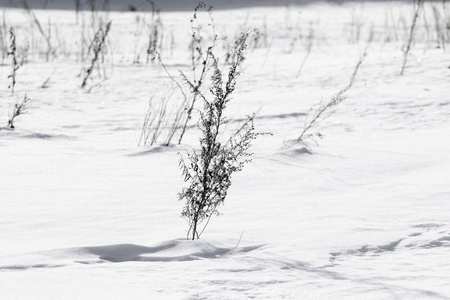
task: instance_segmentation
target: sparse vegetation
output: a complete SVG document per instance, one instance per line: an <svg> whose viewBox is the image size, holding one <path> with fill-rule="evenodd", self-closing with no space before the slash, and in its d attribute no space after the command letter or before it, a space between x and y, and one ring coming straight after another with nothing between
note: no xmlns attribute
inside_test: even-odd
<svg viewBox="0 0 450 300"><path fill-rule="evenodd" d="M205 10L209 17L212 27L213 23L211 7L207 7L205 3L199 2L194 11L194 15L190 21L191 33L190 45L189 43L191 72L179 71L182 80L193 85L188 87L196 91L189 94L190 96L185 92L181 81L176 79L171 75L163 61L160 54L156 52L160 64L175 88L179 90L182 101L175 101L169 113L167 112L169 99L164 96L160 99L161 103L156 106L153 104L149 105L143 127L139 144L148 145L154 145L164 129L168 132L164 145L168 146L171 142L177 132L179 132L178 143L180 145L190 120L191 120L193 111L206 76L211 65L211 54L216 42L216 35L214 34L210 45L204 50L204 41L201 35L202 26L196 23L198 14L200 10ZM159 119L164 116L164 123ZM170 95L174 90L172 89Z"/></svg>
<svg viewBox="0 0 450 300"><path fill-rule="evenodd" d="M9 50L8 52L9 45L8 47L8 38L9 32L8 28L6 24L6 18L4 10L3 12L0 27L0 51L2 62L3 63L8 54Z"/></svg>
<svg viewBox="0 0 450 300"><path fill-rule="evenodd" d="M109 21L105 26L101 21L99 27L89 47L88 53L92 54L91 55L90 64L88 68L84 72L83 82L82 80L81 88L85 88L87 81L90 77L95 67L98 63L108 35L111 25L112 21Z"/></svg>
<svg viewBox="0 0 450 300"><path fill-rule="evenodd" d="M41 85L40 87L43 88L48 88L48 84L50 81L52 77L55 73L56 71L54 70L45 80Z"/></svg>
<svg viewBox="0 0 450 300"><path fill-rule="evenodd" d="M27 113L27 110L30 100L27 96L28 95L25 95L23 100L19 103L16 103L14 106L12 111L9 115L9 117L7 127L13 129L15 128L14 122L16 118Z"/></svg>
<svg viewBox="0 0 450 300"><path fill-rule="evenodd" d="M152 96L149 102L148 107L141 132L141 134L138 145L141 146L151 146L155 144L163 132L166 131L166 137L164 142L164 146L169 146L173 137L173 136L178 128L180 117L182 113L181 110L182 107L177 105L169 107L170 101L174 93L174 87L168 87L157 101L155 101L155 95Z"/></svg>
<svg viewBox="0 0 450 300"><path fill-rule="evenodd" d="M189 127L194 127L196 122L202 136L199 150L191 152L181 163L184 178L190 185L183 190L179 197L187 202L182 214L188 221L190 238L198 238L204 230L198 227L207 225L212 215L218 214L218 209L225 199L226 192L231 183L231 174L241 169L248 156L250 141L255 138L252 115L241 130L224 142L219 140L221 130L226 122L222 117L240 72L239 68L244 60L244 50L248 43L252 50L271 46L268 40L269 34L274 43L283 42L280 52L297 55L297 72L291 75L299 77L312 52L322 44L328 43L325 33L320 31L319 21L300 19L300 14L292 15L289 8L285 20L282 34L274 35L266 17L259 19L263 22L261 28L249 30L248 22L253 21L248 16L234 43L228 44L218 37L211 8L203 2L199 2L190 21L187 62L171 61L166 65L162 59L164 30L161 14L152 0L145 0L152 10L144 17L136 16L135 44L122 54L121 62L135 63L159 61L171 84L164 83L152 88L161 92L154 93L149 102L139 140L139 146L170 145L174 139L180 145ZM379 42L405 43L403 54L402 75L415 39L426 35L427 42L445 50L450 38L450 23L445 0L441 5L434 2L429 4L423 0L415 0L414 13L411 24L408 17L390 10L385 13L385 24L371 25L371 37ZM88 92L103 81L92 80L97 69L102 78L101 68L105 66L105 54L112 50L108 41L111 37L111 21L104 22L98 9L108 9L108 1L92 0L85 2L74 0L77 17L77 28L81 29L81 36L72 49L76 49L67 58L76 56L77 61L84 64L81 87ZM24 1L24 6L31 18L32 31L27 32L30 36L22 39L29 42L21 50L30 48L34 59L49 61L53 58L60 58L62 49L57 43L57 29L49 18L47 26L40 14L31 10ZM334 112L333 108L344 101L348 92L352 87L366 53L365 51L354 70L349 83L331 97L329 101L318 106L305 121L304 128L295 142L316 141L324 136L319 132L314 131L319 122ZM10 89L13 95L16 82L16 73L20 65L20 52L16 45L16 37L13 28L6 30L6 18L4 13L0 28L0 46L3 57L11 57L11 71L8 75ZM362 11L353 9L349 22L344 24L342 36L333 37L344 43L359 44L367 28ZM14 128L14 119L25 113L29 100L26 96L22 102L15 105L8 121L8 126ZM214 99L210 101L206 95L208 76L212 76L211 92ZM221 77L222 69L230 66L227 81ZM46 88L54 72L43 81L41 87ZM177 76L170 75L173 68L182 68ZM172 52L175 44L173 34L170 43ZM82 12L82 4L91 11ZM219 32L225 29L218 27Z"/></svg>
<svg viewBox="0 0 450 300"><path fill-rule="evenodd" d="M353 85L356 77L361 66L367 54L368 46L367 46L364 51L362 55L356 65L354 69L348 85L332 96L332 98L326 103L320 106L314 113L312 118L307 123L305 119L305 125L303 130L299 137L296 140L296 142L303 142L309 138L317 144L316 138L323 138L323 135L319 132L311 132L311 129L321 120L327 115L331 114L331 109L341 103L347 98L346 94L350 89Z"/></svg>
<svg viewBox="0 0 450 300"><path fill-rule="evenodd" d="M10 34L10 44L8 53L8 56L11 56L11 72L8 78L11 78L11 83L9 86L10 90L11 88L11 93L14 94L14 89L16 82L16 72L19 68L17 60L16 51L17 51L16 40L16 36L13 28L11 27L9 32Z"/></svg>
<svg viewBox="0 0 450 300"><path fill-rule="evenodd" d="M193 17L190 21L191 25L191 42L189 46L191 53L190 57L192 69L192 79L189 79L185 73L180 71L181 75L185 82L189 82L189 85L192 90L192 98L186 102L185 115L184 123L182 127L178 143L180 145L184 136L188 123L191 119L192 113L197 99L200 94L200 90L207 74L208 68L210 64L211 54L216 44L217 38L214 28L214 22L212 16L212 7L207 7L204 2L199 2L194 11ZM197 14L200 9L204 9L208 14L211 21L211 25L213 28L213 40L206 50L203 47L201 32L201 25L195 24L197 18ZM197 69L200 68L200 75L197 75Z"/></svg>
<svg viewBox="0 0 450 300"><path fill-rule="evenodd" d="M45 58L47 62L51 59L50 58L55 56L56 54L56 48L55 50L52 44L52 28L50 20L49 19L47 30L45 31L43 26L35 14L28 5L26 0L25 2L24 0L24 7L27 12L31 18L33 23L36 27L38 30L40 34L44 39L46 43L46 45Z"/></svg>
<svg viewBox="0 0 450 300"><path fill-rule="evenodd" d="M242 53L240 55L241 50L240 49L244 46L246 46L247 40L249 36L249 32L245 32L240 34L240 35L236 40L233 46L229 48L229 49L225 57L225 63L228 64L232 64L237 59L241 60L239 61L240 65L244 60L245 58ZM251 31L255 33L255 30Z"/></svg>
<svg viewBox="0 0 450 300"><path fill-rule="evenodd" d="M29 14L22 7L24 0L0 0L0 132L1 230L0 267L2 299L50 298L60 295L98 299L119 297L216 298L326 298L444 298L450 295L448 269L450 238L448 176L450 172L450 144L444 141L449 132L448 78L450 74L449 1L425 1L417 18L403 77L399 75L414 15L413 1L297 1L211 0L224 10L213 10L205 4L183 0L56 0L28 0ZM370 48L363 49L369 35Z"/></svg>
<svg viewBox="0 0 450 300"><path fill-rule="evenodd" d="M223 127L226 122L225 110L235 89L236 80L240 73L238 69L245 47L243 43L229 69L227 80L224 82L222 73L219 68L217 58L210 52L213 63L212 85L210 91L213 99L209 99L195 87L195 83L185 80L191 88L191 92L196 94L203 100L204 110L200 112L200 120L198 127L201 133L200 144L200 150L194 150L188 154L186 160L181 157L180 166L185 182L189 183L188 187L183 188L178 198L185 201L185 205L181 215L187 220L189 228L187 235L188 239L193 239L199 238L208 224L211 217L219 214L218 207L224 203L228 190L231 185L231 177L233 173L241 171L245 163L249 162L252 154L248 152L252 141L258 135L254 132L253 117L249 117L248 121L224 143L220 141ZM199 228L203 223L203 229Z"/></svg>
<svg viewBox="0 0 450 300"><path fill-rule="evenodd" d="M409 34L406 46L403 50L404 55L403 57L403 61L401 70L400 75L403 75L406 65L409 53L411 49L412 44L414 37L417 21L421 12L423 8L424 0L414 0L414 6L415 8L413 20L409 30Z"/></svg>
<svg viewBox="0 0 450 300"><path fill-rule="evenodd" d="M163 30L163 26L159 11L155 8L155 4L152 0L148 0L151 6L152 10L150 24L146 26L148 26L148 43L146 52L147 54L146 62L154 61L158 53L161 53L162 49Z"/></svg>

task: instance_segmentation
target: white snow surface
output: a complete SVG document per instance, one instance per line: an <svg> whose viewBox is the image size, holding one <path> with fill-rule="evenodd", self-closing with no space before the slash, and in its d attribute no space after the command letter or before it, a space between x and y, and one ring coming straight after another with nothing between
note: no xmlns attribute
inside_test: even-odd
<svg viewBox="0 0 450 300"><path fill-rule="evenodd" d="M159 99L171 89L171 81L158 62L145 62L145 29L138 30L138 20L151 18L149 14L126 12L101 13L112 23L104 65L94 73L88 89L80 89L83 65L79 56L82 24L90 22L90 12L33 10L45 28L52 26L56 56L45 61L46 42L25 10L3 9L6 24L15 28L19 56L25 63L18 68L14 96L10 88L11 57L4 56L0 68L0 226L0 299L450 299L450 57L447 45L438 44L421 17L404 75L399 76L408 29L400 23L411 23L412 4L389 2L316 3L309 5L220 10L213 12L216 34L229 37L215 46L219 52L243 30L257 28L267 36L266 44L255 47L249 44L233 98L226 111L228 118L227 131L237 128L245 116L257 111L256 131L273 133L258 137L253 146L254 158L241 172L235 174L220 216L213 218L199 241L186 240L187 224L180 214L184 203L176 200L184 184L178 164L181 155L199 146L195 115L181 144L137 146L149 99ZM190 61L189 49L191 12L161 12L165 35L161 56L170 73L179 80L178 69L189 75ZM316 142L293 143L318 107L347 85L354 69L366 46L370 31L375 35L347 98L312 128L325 136ZM10 111L26 94L31 100L27 113L16 118L15 129L5 128ZM296 75L307 52L307 36L312 31L314 42L301 74ZM210 26L205 25L205 40L211 39ZM424 11L430 17L433 4L427 4ZM173 101L181 97L175 87ZM133 63L139 53L139 63Z"/></svg>

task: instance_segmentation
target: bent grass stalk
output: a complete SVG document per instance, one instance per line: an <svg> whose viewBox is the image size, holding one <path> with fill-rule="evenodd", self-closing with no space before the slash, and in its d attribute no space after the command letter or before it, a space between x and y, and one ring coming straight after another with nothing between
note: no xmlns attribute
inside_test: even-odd
<svg viewBox="0 0 450 300"><path fill-rule="evenodd" d="M11 84L9 86L10 89L11 87L11 93L14 94L14 89L16 82L16 72L19 68L17 60L16 51L17 50L16 43L16 36L13 28L11 27L9 32L10 34L10 43L9 50L7 54L7 55L12 57L11 62L11 74L7 77L12 79L11 80Z"/></svg>
<svg viewBox="0 0 450 300"><path fill-rule="evenodd" d="M407 61L414 37L415 30L418 18L423 7L424 1L425 0L414 0L415 10L413 19L412 23L410 27L409 34L406 47L404 51L403 61L401 70L400 75L403 75L407 62Z"/></svg>
<svg viewBox="0 0 450 300"><path fill-rule="evenodd" d="M96 64L100 56L100 54L105 43L108 33L109 33L112 21L109 21L104 28L103 28L102 24L99 25L99 29L95 35L90 47L91 48L93 52L89 68L85 70L85 75L82 82L81 87L82 88L86 87L87 81L91 75Z"/></svg>
<svg viewBox="0 0 450 300"><path fill-rule="evenodd" d="M348 85L346 86L333 96L330 101L320 107L319 108L310 122L306 125L305 125L304 129L300 135L295 142L301 142L309 138L314 140L314 135L320 138L324 137L320 133L316 132L317 133L308 133L311 129L318 121L322 119L324 114L329 111L332 107L336 106L341 103L347 98L346 93L353 86L355 79L362 64L364 60L367 55L368 45L367 45L362 55L356 65L353 72ZM369 44L373 37L372 35L369 39Z"/></svg>

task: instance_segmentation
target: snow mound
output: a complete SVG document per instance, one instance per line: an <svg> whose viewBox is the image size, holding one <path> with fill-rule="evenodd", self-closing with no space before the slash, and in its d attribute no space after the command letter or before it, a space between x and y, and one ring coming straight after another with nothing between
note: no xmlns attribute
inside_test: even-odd
<svg viewBox="0 0 450 300"><path fill-rule="evenodd" d="M204 259L214 259L240 253L247 253L262 247L260 246L234 247L219 246L209 242L196 240L196 241L178 239L164 242L154 247L150 247L132 244L119 244L113 245L60 249L31 253L0 258L0 271L11 270L24 270L38 268L52 268L68 266L75 263L86 264L90 264L112 262L159 262L190 261Z"/></svg>
<svg viewBox="0 0 450 300"><path fill-rule="evenodd" d="M171 261L188 261L202 259L211 259L238 252L248 252L261 247L259 246L239 248L218 246L211 243L197 240L193 241L179 239L165 242L155 247L148 247L130 244L124 244L95 247L89 247L83 248L86 252L99 257L102 260L113 262L140 261L156 261L160 262Z"/></svg>
<svg viewBox="0 0 450 300"><path fill-rule="evenodd" d="M427 223L411 226L415 231L405 236L384 244L378 245L364 245L356 249L352 249L341 251L331 252L331 257L329 261L342 260L342 256L352 255L357 256L371 255L376 256L382 255L383 253L396 252L402 253L426 249L434 249L442 247L450 247L450 230L444 224Z"/></svg>

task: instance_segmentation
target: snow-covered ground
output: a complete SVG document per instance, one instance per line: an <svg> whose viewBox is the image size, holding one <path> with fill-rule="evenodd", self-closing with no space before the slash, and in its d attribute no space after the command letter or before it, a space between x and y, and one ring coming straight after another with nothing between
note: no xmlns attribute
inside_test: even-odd
<svg viewBox="0 0 450 300"><path fill-rule="evenodd" d="M399 75L413 11L411 3L387 2L314 3L310 5L221 10L213 11L215 30L221 40L215 49L221 54L242 30L257 28L263 35L257 48L250 42L234 96L226 113L230 120L226 129L236 129L244 116L257 111L256 130L273 134L261 136L255 141L253 162L236 174L220 217L213 218L199 241L186 241L187 223L179 217L184 203L176 200L184 183L178 165L181 153L199 146L195 115L180 146L175 138L169 147L162 146L164 136L153 146L137 146L150 97L157 101L172 91L174 104L181 96L158 61L146 63L145 52L150 14L126 12L101 13L101 18L113 21L103 64L95 70L87 88L79 89L89 60L81 61L82 35L92 37L90 12L32 10L46 33L50 27L53 55L46 61L47 44L30 13L19 9L4 9L1 16L3 45L11 43L6 28L13 27L17 36L18 60L23 63L17 71L14 96L10 88L11 58L3 51L0 75L0 299L344 299L450 299L450 93L450 45L439 43L432 4L440 14L442 23L449 20L450 6L443 7L441 2L427 3L420 19L403 77ZM164 36L161 54L168 71L179 81L178 69L190 75L190 21L193 12L161 12ZM316 111L348 83L366 47L368 51L346 100L332 110L311 129L324 135L324 139L293 144ZM6 128L9 112L26 94L31 100L27 113L16 118L14 130ZM212 35L206 19L202 33L207 44ZM450 34L444 25L442 34Z"/></svg>

